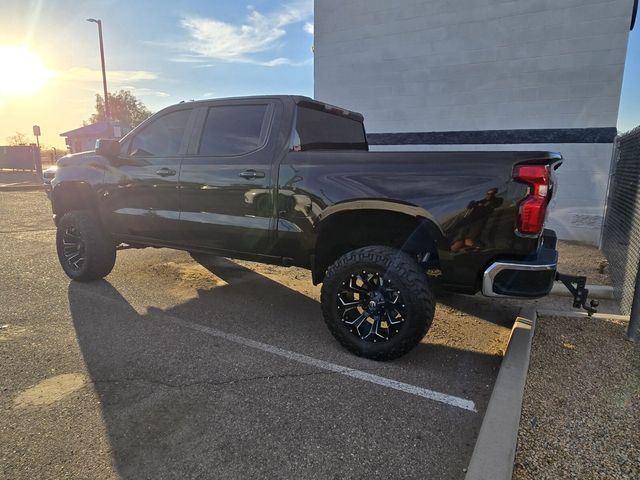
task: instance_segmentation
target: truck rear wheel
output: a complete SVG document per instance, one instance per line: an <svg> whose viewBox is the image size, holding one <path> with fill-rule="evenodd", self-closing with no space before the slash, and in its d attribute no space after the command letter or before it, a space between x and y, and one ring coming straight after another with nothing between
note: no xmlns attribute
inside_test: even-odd
<svg viewBox="0 0 640 480"><path fill-rule="evenodd" d="M329 267L322 286L321 301L324 319L330 331L341 344L354 354L375 360L390 360L406 354L425 336L431 324L435 311L435 297L427 276L414 259L404 252L385 246L372 246L360 248L345 254Z"/></svg>
<svg viewBox="0 0 640 480"><path fill-rule="evenodd" d="M77 210L65 213L58 223L56 235L56 242L58 257L63 270L71 279L79 281L89 281L102 278L110 273L115 263L116 255L116 245L105 233L95 214L87 210Z"/></svg>

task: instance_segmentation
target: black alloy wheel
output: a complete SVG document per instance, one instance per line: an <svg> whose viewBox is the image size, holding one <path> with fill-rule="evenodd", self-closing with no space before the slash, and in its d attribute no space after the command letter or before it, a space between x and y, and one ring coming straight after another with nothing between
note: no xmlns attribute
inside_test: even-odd
<svg viewBox="0 0 640 480"><path fill-rule="evenodd" d="M343 323L348 326L350 332L361 340L375 343L387 341L394 337L401 329L405 320L406 308L400 292L389 278L385 279L384 275L380 272L376 271L361 270L352 274L341 284L341 288L336 297L337 307Z"/></svg>
<svg viewBox="0 0 640 480"><path fill-rule="evenodd" d="M435 311L435 296L426 272L411 255L388 246L369 246L350 251L338 259L328 268L322 286L321 303L324 320L334 337L346 348L357 355L376 360L390 360L404 355L419 343L430 327Z"/></svg>
<svg viewBox="0 0 640 480"><path fill-rule="evenodd" d="M71 225L66 228L63 234L62 243L63 241L63 253L69 268L75 271L79 271L84 263L85 261L85 244L80 231L76 227Z"/></svg>
<svg viewBox="0 0 640 480"><path fill-rule="evenodd" d="M79 281L89 281L102 278L110 273L115 263L116 257L116 245L109 235L105 233L96 210L76 210L67 212L61 217L57 225L56 244L59 261L64 271L71 279Z"/></svg>

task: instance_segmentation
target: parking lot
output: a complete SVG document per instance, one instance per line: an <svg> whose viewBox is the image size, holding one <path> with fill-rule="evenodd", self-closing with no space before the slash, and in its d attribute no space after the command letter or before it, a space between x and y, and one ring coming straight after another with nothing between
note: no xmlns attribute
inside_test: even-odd
<svg viewBox="0 0 640 480"><path fill-rule="evenodd" d="M394 362L378 363L353 356L340 347L324 326L318 301L320 288L312 286L308 272L217 258L201 266L186 253L166 249L120 250L114 271L103 281L83 284L70 282L58 265L49 205L43 192L0 192L0 244L2 248L0 323L0 405L0 477L5 478L322 478L463 478L518 307L481 298L451 295L441 298L432 329L420 345L408 355Z"/></svg>

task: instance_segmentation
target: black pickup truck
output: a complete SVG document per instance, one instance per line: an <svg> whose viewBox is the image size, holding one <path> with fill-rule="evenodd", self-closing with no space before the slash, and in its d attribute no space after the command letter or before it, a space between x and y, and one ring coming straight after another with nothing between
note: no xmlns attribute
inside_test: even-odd
<svg viewBox="0 0 640 480"><path fill-rule="evenodd" d="M166 247L190 251L194 256L210 254L312 270L313 283L323 283L321 301L324 318L335 338L352 353L383 361L403 355L419 342L430 327L434 313L434 288L491 296L539 297L548 294L556 277L557 253L555 232L543 228L547 207L554 192L554 172L563 160L559 154L547 152L369 152L362 115L301 96L265 96L180 103L158 112L120 140L98 140L95 151L68 155L58 161L55 177L45 180L57 227L57 251L63 270L73 280L88 281L106 276L113 268L118 247ZM575 300L583 305L587 295L582 288Z"/></svg>

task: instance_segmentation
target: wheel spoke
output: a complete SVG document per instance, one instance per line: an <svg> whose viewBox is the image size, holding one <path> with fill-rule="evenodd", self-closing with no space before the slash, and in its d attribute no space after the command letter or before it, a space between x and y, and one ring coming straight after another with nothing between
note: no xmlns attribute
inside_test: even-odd
<svg viewBox="0 0 640 480"><path fill-rule="evenodd" d="M67 261L68 265L72 268L76 270L80 269L84 261L82 242L82 235L73 227L68 227L63 234L62 243L62 253Z"/></svg>
<svg viewBox="0 0 640 480"><path fill-rule="evenodd" d="M369 286L369 290L374 290L378 288L380 286L375 282L372 280L375 278L380 278L374 274L366 274L366 278L362 278L364 283Z"/></svg>
<svg viewBox="0 0 640 480"><path fill-rule="evenodd" d="M368 339L371 335L376 333L378 322L379 324L379 317L373 317L373 324L370 325L368 333L364 336L363 335L362 339Z"/></svg>
<svg viewBox="0 0 640 480"><path fill-rule="evenodd" d="M367 335L360 337L365 340L372 336L377 337L384 340L388 340L388 335L386 336L382 335L379 330L381 325L381 320L380 316L375 316L377 317L373 317L374 322L370 327L369 331Z"/></svg>
<svg viewBox="0 0 640 480"><path fill-rule="evenodd" d="M338 298L340 302L339 308L340 306L342 313L343 320L345 314L355 309L361 304L360 300L349 301L345 301L339 294Z"/></svg>
<svg viewBox="0 0 640 480"><path fill-rule="evenodd" d="M366 335L362 336L362 334L360 335L361 339L365 340L369 338L374 332L375 326L377 322L377 321L374 317L374 323L370 325L368 333Z"/></svg>
<svg viewBox="0 0 640 480"><path fill-rule="evenodd" d="M340 296L338 297L341 303L341 306L345 307L356 306L361 303L360 300L356 300L349 302L345 302Z"/></svg>
<svg viewBox="0 0 640 480"><path fill-rule="evenodd" d="M388 340L390 331L388 327L382 327L382 318L379 318L376 324L376 329L375 331L376 335L384 340ZM380 332L380 328L381 326L383 330L386 330L386 335L384 335Z"/></svg>
<svg viewBox="0 0 640 480"><path fill-rule="evenodd" d="M369 290L366 288L361 287L355 284L355 280L358 278L362 279L359 275L356 277L352 277L349 282L348 289L354 292L359 293L367 293ZM363 279L363 284L367 284L364 281Z"/></svg>
<svg viewBox="0 0 640 480"><path fill-rule="evenodd" d="M387 294L392 294L387 296L387 298L391 298L393 299L390 301L387 302L393 305L397 304L398 301L400 296L399 292L396 289L392 288L388 288L385 290Z"/></svg>
<svg viewBox="0 0 640 480"><path fill-rule="evenodd" d="M355 320L349 321L345 321L343 320L346 324L354 326L355 326L357 330L365 320L369 317L369 313L368 311L364 311L364 312L354 319Z"/></svg>
<svg viewBox="0 0 640 480"><path fill-rule="evenodd" d="M398 319L397 319L391 315L391 312L387 309L385 313L388 321L390 325L395 325L402 322L403 320L402 318Z"/></svg>
<svg viewBox="0 0 640 480"><path fill-rule="evenodd" d="M77 245L70 245L72 246L67 246L63 247L63 253L67 256L70 254L72 254L78 251L78 249Z"/></svg>
<svg viewBox="0 0 640 480"><path fill-rule="evenodd" d="M75 251L68 254L65 253L65 256L69 262L74 262L77 258L81 258L81 255L79 251Z"/></svg>
<svg viewBox="0 0 640 480"><path fill-rule="evenodd" d="M404 307L401 293L391 280L386 278L378 271L373 270L369 271L364 270L353 273L342 282L341 290L337 294L337 305L339 314L343 323L349 327L350 332L362 341L369 342L384 342L389 340L398 333L405 320L403 312Z"/></svg>

